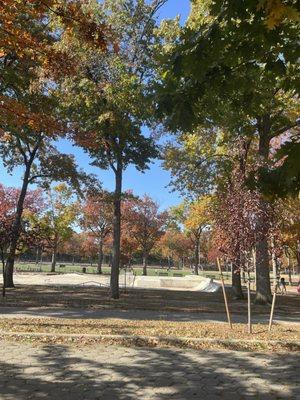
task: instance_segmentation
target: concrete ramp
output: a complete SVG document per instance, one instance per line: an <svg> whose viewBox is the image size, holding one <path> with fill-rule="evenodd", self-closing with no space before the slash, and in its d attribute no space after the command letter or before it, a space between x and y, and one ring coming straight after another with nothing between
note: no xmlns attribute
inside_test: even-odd
<svg viewBox="0 0 300 400"><path fill-rule="evenodd" d="M131 274L121 274L119 279L120 287L125 287L157 289L182 290L194 291L215 292L220 289L220 284L202 276L188 275L184 277L172 277L150 276L135 276ZM110 276L100 275L94 275L74 273L62 274L36 274L16 273L14 279L16 284L35 285L61 286L65 285L80 286L86 286L109 287L110 280ZM2 280L0 275L0 285Z"/></svg>
<svg viewBox="0 0 300 400"><path fill-rule="evenodd" d="M149 288L153 289L158 288L174 290L187 290L194 291L215 292L219 290L221 286L219 283L215 282L210 279L200 276L188 275L184 277L170 277L148 276L137 276L134 282L133 287L140 288Z"/></svg>

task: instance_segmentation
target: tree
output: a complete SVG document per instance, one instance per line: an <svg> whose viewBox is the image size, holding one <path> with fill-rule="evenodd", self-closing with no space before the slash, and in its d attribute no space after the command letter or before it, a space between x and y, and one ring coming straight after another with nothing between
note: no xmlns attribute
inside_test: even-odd
<svg viewBox="0 0 300 400"><path fill-rule="evenodd" d="M167 212L159 212L159 205L152 199L148 195L144 195L143 198L127 198L123 205L123 229L138 245L138 249L142 252L143 262L143 275L147 275L147 266L149 254L164 232L163 230L167 220Z"/></svg>
<svg viewBox="0 0 300 400"><path fill-rule="evenodd" d="M169 268L171 265L171 261L177 263L179 267L185 268L186 262L189 262L192 257L194 250L194 246L189 236L179 230L168 229L164 234L159 241L156 246L157 251L161 254L162 257L167 258L169 263Z"/></svg>
<svg viewBox="0 0 300 400"><path fill-rule="evenodd" d="M73 231L71 236L65 241L60 246L58 250L64 254L70 255L72 258L72 264L74 264L76 259L81 259L86 249L85 244L86 236L84 233L80 232L80 233Z"/></svg>
<svg viewBox="0 0 300 400"><path fill-rule="evenodd" d="M10 247L14 232L14 225L17 201L20 194L20 189L7 187L0 184L0 252L3 269L3 297L5 294L5 264L10 252ZM24 210L21 222L18 240L16 246L16 252L19 253L34 245L38 245L41 239L39 230L35 226L31 224L31 215L37 215L43 210L43 199L39 190L28 191L24 203Z"/></svg>
<svg viewBox="0 0 300 400"><path fill-rule="evenodd" d="M288 247L287 255L289 266L290 268L290 259L292 254L295 258L297 263L298 274L300 271L300 202L299 198L289 197L283 200L279 200L277 206L277 214L283 238L284 245Z"/></svg>
<svg viewBox="0 0 300 400"><path fill-rule="evenodd" d="M195 254L195 274L198 275L199 271L199 267L201 263L200 258L201 253L200 249L201 239L203 232L209 228L211 221L210 209L211 197L209 196L203 196L203 197L192 203L189 206L186 218L184 222L185 227L194 244Z"/></svg>
<svg viewBox="0 0 300 400"><path fill-rule="evenodd" d="M217 194L217 203L215 207L214 216L215 226L216 230L215 235L215 243L217 243L219 249L226 259L232 263L232 286L236 298L243 298L243 294L241 284L241 270L246 271L248 265L252 264L252 255L257 243L261 240L261 236L268 236L271 228L270 219L273 210L269 207L263 214L260 205L260 196L258 192L249 190L245 184L244 177L238 169L232 172L235 176L231 179L231 184ZM269 275L269 259L265 273ZM268 222L264 224L258 222L263 220ZM268 231L261 231L262 228Z"/></svg>
<svg viewBox="0 0 300 400"><path fill-rule="evenodd" d="M154 0L149 5L146 1L122 0L115 1L109 0L102 3L93 3L89 9L96 19L98 15L103 15L107 23L111 28L111 33L118 45L109 49L105 54L101 52L90 52L79 42L74 41L67 44L70 52L76 53L81 60L81 73L74 78L65 80L61 95L64 100L67 112L72 123L74 139L79 144L88 152L93 159L93 165L106 169L111 169L115 180L114 203L113 239L111 279L111 295L114 299L119 297L119 273L121 226L121 201L123 172L129 165L133 165L140 171L144 171L151 159L158 155L152 137L143 136L141 127L149 123L152 115L151 93L148 89L153 73L153 53L155 37L154 33L156 25L154 15L159 8L166 0Z"/></svg>
<svg viewBox="0 0 300 400"><path fill-rule="evenodd" d="M187 234L192 241L194 249L194 259L195 273L197 276L199 272L200 258L201 253L200 250L200 246L202 234L206 229L208 229L211 223L210 209L211 197L207 195L202 197L197 200L191 202L185 201L178 206L171 209L171 213L179 223L183 225L185 229Z"/></svg>
<svg viewBox="0 0 300 400"><path fill-rule="evenodd" d="M51 272L55 272L58 251L59 247L72 237L73 233L72 227L78 214L78 206L76 202L72 201L72 190L64 184L60 184L51 189L48 190L47 195L47 203L49 206L40 218L35 219L35 223L43 233L44 240L47 248L50 248L52 252Z"/></svg>
<svg viewBox="0 0 300 400"><path fill-rule="evenodd" d="M296 60L298 29L297 21L293 18L278 24L277 28L272 30L267 27L265 8L258 7L256 2L246 1L241 8L239 3L231 4L220 1L208 2L196 2L192 15L175 46L164 59L162 76L161 105L162 115L166 115L166 123L173 130L183 129L187 133L200 126L213 129L217 128L227 132L226 144L236 137L258 139L256 170L254 176L258 179L260 170L265 168L273 161L270 157L270 140L297 126L298 91L297 76L299 67ZM268 277L268 237L262 236L257 245L256 269L258 273L256 301L264 303L270 300L271 295ZM262 195L260 204L262 214L268 209L268 204ZM268 231L263 227L257 227L261 231Z"/></svg>
<svg viewBox="0 0 300 400"><path fill-rule="evenodd" d="M88 195L86 200L81 209L81 213L80 224L83 230L93 237L98 249L98 264L97 266L99 275L102 273L103 253L103 248L104 242L108 235L112 232L113 220L113 209L112 196L105 192L100 192Z"/></svg>
<svg viewBox="0 0 300 400"><path fill-rule="evenodd" d="M59 107L58 98L55 93L57 82L61 76L74 73L74 68L77 64L74 58L69 58L65 51L58 49L57 42L64 40L68 37L80 39L89 47L98 47L103 42L93 39L93 35L100 34L100 24L92 26L83 12L81 1L76 0L68 2L54 1L41 2L37 1L19 2L4 0L1 4L1 18L0 87L0 154L4 165L10 173L16 167L23 167L22 185L16 209L8 255L5 268L5 285L13 288L13 266L21 225L22 215L27 191L30 184L43 182L46 180L67 181L79 188L79 178L73 156L59 153L53 142L66 134L68 129L63 120ZM94 29L84 35L84 30L89 27ZM54 28L59 20L60 29ZM80 178L87 178L81 173Z"/></svg>

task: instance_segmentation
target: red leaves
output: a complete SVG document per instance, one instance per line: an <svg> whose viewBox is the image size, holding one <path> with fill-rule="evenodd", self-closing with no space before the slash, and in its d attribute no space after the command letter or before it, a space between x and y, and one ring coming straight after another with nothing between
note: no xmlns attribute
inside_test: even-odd
<svg viewBox="0 0 300 400"><path fill-rule="evenodd" d="M0 184L0 250L4 256L12 238L12 230L15 218L16 207L19 196L20 190L15 188L5 187ZM33 243L37 243L39 239L38 235L38 231L29 225L25 215L32 213L37 213L43 206L43 201L40 190L28 191L24 204L24 215L22 223L18 248L20 251L24 246L28 246Z"/></svg>
<svg viewBox="0 0 300 400"><path fill-rule="evenodd" d="M226 255L229 259L233 260L239 255L246 252L250 252L255 246L261 235L267 233L270 229L270 217L272 213L272 208L266 205L262 206L262 199L260 194L256 191L252 191L247 188L245 184L243 174L236 170L232 173L231 185L228 185L226 193L218 193L218 197L219 203L215 211L215 222L216 224L215 241L220 251Z"/></svg>

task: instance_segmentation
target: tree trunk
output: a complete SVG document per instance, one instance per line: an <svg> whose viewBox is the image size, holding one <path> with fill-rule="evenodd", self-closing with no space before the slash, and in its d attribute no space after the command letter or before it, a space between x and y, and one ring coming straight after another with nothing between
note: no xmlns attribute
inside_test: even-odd
<svg viewBox="0 0 300 400"><path fill-rule="evenodd" d="M238 299L244 299L244 295L242 290L241 277L241 271L240 258L238 255L236 259L232 264L232 288L234 295L235 298Z"/></svg>
<svg viewBox="0 0 300 400"><path fill-rule="evenodd" d="M195 275L199 275L199 248L200 238L198 237L196 237L195 250L195 272L194 270Z"/></svg>
<svg viewBox="0 0 300 400"><path fill-rule="evenodd" d="M112 258L111 274L110 285L110 294L113 299L119 299L119 275L120 253L121 227L121 205L122 183L122 164L120 160L118 160L117 167L114 172L115 172L115 182L114 205L113 230L113 235Z"/></svg>
<svg viewBox="0 0 300 400"><path fill-rule="evenodd" d="M291 258L289 254L288 256L288 273L289 281L289 285L292 286L292 269Z"/></svg>
<svg viewBox="0 0 300 400"><path fill-rule="evenodd" d="M148 256L145 252L143 255L143 275L146 276L147 276L147 264Z"/></svg>
<svg viewBox="0 0 300 400"><path fill-rule="evenodd" d="M199 237L198 250L198 268L200 268L203 272L203 266L201 264L201 244L200 239Z"/></svg>
<svg viewBox="0 0 300 400"><path fill-rule="evenodd" d="M39 264L40 256L40 248L38 247L36 247L36 257L35 264L38 265Z"/></svg>
<svg viewBox="0 0 300 400"><path fill-rule="evenodd" d="M55 245L54 249L53 247L52 257L51 268L51 272L55 272L55 270L57 259L57 245Z"/></svg>
<svg viewBox="0 0 300 400"><path fill-rule="evenodd" d="M262 217L257 223L257 227L259 238L256 247L256 292L255 303L260 304L266 304L272 301L272 297L270 281L269 261L268 250L268 238L265 232L265 215L267 203L262 197L260 200L260 205ZM264 116L259 127L259 154L263 163L267 163L269 155L269 146L270 140L269 136L270 128L270 121L269 116Z"/></svg>
<svg viewBox="0 0 300 400"><path fill-rule="evenodd" d="M103 256L103 242L101 238L99 245L98 261L97 268L97 272L98 274L102 274L102 270Z"/></svg>
<svg viewBox="0 0 300 400"><path fill-rule="evenodd" d="M3 250L1 252L2 269L3 284L2 287L2 297L5 297L6 292L5 289L5 258Z"/></svg>
<svg viewBox="0 0 300 400"><path fill-rule="evenodd" d="M271 240L271 254L272 262L273 278L273 282L274 292L276 289L277 278L279 274L277 256L276 258L275 248L274 237L272 237Z"/></svg>
<svg viewBox="0 0 300 400"><path fill-rule="evenodd" d="M4 276L4 286L7 288L14 287L13 277L14 263L16 254L17 246L20 235L22 215L23 213L24 202L27 192L29 181L30 176L30 172L32 161L29 163L27 163L25 171L23 178L22 186L19 197L17 205L15 217L12 228L10 246L9 244L9 249L6 261Z"/></svg>
<svg viewBox="0 0 300 400"><path fill-rule="evenodd" d="M296 256L297 264L296 273L299 274L300 274L300 240L297 240Z"/></svg>

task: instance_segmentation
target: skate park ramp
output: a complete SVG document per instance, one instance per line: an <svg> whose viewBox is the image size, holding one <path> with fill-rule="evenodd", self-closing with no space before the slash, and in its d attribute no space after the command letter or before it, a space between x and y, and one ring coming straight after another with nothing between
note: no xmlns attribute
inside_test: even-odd
<svg viewBox="0 0 300 400"><path fill-rule="evenodd" d="M135 276L132 274L126 274L128 275L121 274L119 279L120 287L142 288L155 289L183 290L209 292L215 292L219 290L221 286L220 283L216 282L211 279L201 276L189 275L182 277L139 276ZM90 275L78 273L56 274L43 274L21 273L15 273L14 278L15 284L28 285L63 286L74 286L109 287L110 280L110 276L100 275Z"/></svg>
<svg viewBox="0 0 300 400"><path fill-rule="evenodd" d="M195 291L212 292L216 292L220 289L221 285L211 279L200 276L188 275L184 277L172 277L140 276L136 277L134 282L133 287L140 288L146 288L153 289L158 288L174 290L184 290Z"/></svg>

